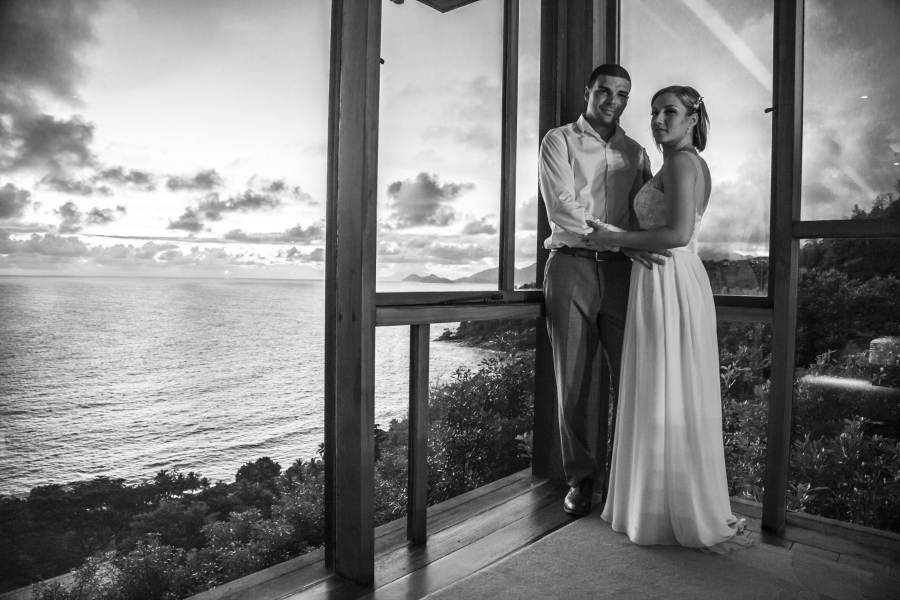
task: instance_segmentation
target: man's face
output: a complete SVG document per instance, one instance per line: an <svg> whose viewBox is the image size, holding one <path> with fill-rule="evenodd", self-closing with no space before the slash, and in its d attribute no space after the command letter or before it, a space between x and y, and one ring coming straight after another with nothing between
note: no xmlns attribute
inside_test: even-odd
<svg viewBox="0 0 900 600"><path fill-rule="evenodd" d="M585 87L585 100L587 104L585 114L589 121L599 123L604 126L609 127L615 124L627 106L631 85L630 81L617 77L602 75L597 78L592 87Z"/></svg>

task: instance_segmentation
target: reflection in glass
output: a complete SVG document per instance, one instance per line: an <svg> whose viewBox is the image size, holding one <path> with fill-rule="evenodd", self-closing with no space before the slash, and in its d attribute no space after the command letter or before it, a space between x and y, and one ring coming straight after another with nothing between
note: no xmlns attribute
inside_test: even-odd
<svg viewBox="0 0 900 600"><path fill-rule="evenodd" d="M441 13L418 2L395 3L383 1L379 151L377 279L400 282L410 276L431 277L425 281L458 282L460 290L470 286L460 278L476 275L497 289L499 234L503 33L503 1L484 0Z"/></svg>
<svg viewBox="0 0 900 600"><path fill-rule="evenodd" d="M892 191L900 178L900 127L897 120L897 105L900 94L900 40L896 34L900 25L900 11L895 0L872 0L862 3L809 0L805 2L802 195L801 212L803 220L844 219L855 206L868 210L879 195Z"/></svg>
<svg viewBox="0 0 900 600"><path fill-rule="evenodd" d="M791 450L787 508L900 533L897 486L900 475L900 323L900 239L876 240L825 239L806 242L800 250L801 269L798 290L796 364L794 408L794 438ZM883 209L900 210L900 197L894 195Z"/></svg>
<svg viewBox="0 0 900 600"><path fill-rule="evenodd" d="M691 85L704 97L711 121L709 144L703 155L712 171L713 190L700 235L700 254L710 273L714 294L765 295L767 291L771 144L771 117L763 111L772 104L773 1L716 0L705 2L690 0L623 0L622 5L622 30L621 63L632 74L632 95L621 124L628 134L647 148L655 172L660 168L662 157L655 149L649 126L650 99L657 90L670 85Z"/></svg>

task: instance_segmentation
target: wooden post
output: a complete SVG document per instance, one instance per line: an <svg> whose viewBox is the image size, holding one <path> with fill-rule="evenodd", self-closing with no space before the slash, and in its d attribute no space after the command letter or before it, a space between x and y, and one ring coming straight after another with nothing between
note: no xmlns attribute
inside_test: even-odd
<svg viewBox="0 0 900 600"><path fill-rule="evenodd" d="M500 245L499 266L499 290L510 291L515 289L515 223L516 201L516 163L517 141L519 16L519 0L504 0L504 9L502 120L501 191Z"/></svg>
<svg viewBox="0 0 900 600"><path fill-rule="evenodd" d="M326 240L325 406L326 520L326 566L338 574L364 586L374 582L374 380L377 150L381 0L333 0L329 105L328 182Z"/></svg>
<svg viewBox="0 0 900 600"><path fill-rule="evenodd" d="M428 411L429 389L429 361L430 325L414 325L410 327L410 383L409 387L408 480L407 539L414 544L424 544L427 536L426 518L427 514L428 436L429 420Z"/></svg>
<svg viewBox="0 0 900 600"><path fill-rule="evenodd" d="M798 241L792 234L792 223L800 219L800 198L802 143L803 63L803 0L781 0L775 4L775 31L774 84L772 192L770 268L770 286L773 302L772 349L772 368L770 386L768 433L764 487L762 525L765 530L778 533L785 525L786 495L790 453L790 433L794 375L798 266Z"/></svg>
<svg viewBox="0 0 900 600"><path fill-rule="evenodd" d="M614 59L618 56L619 36L619 0L541 0L541 55L539 137L543 138L550 129L577 120L584 108L584 91L589 75L597 65ZM545 319L537 320L535 372L535 393L532 470L535 475L563 480L558 433L557 403L551 346L547 333ZM549 253L543 246L543 242L551 233L543 198L539 193L537 244L537 285L543 286L543 273ZM615 56L608 55L615 49Z"/></svg>

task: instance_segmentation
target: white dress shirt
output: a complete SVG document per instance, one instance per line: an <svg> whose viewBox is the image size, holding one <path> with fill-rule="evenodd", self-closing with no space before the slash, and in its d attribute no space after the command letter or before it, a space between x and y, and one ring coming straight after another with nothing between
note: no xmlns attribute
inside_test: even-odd
<svg viewBox="0 0 900 600"><path fill-rule="evenodd" d="M649 160L643 147L625 134L619 125L614 134L606 143L581 114L576 122L548 131L541 144L539 183L551 226L551 235L544 243L544 248L551 249L562 247L586 247L581 241L582 236L594 230L587 224L591 221L606 223L627 230L637 229L637 223L633 210L633 199L645 182L651 178Z"/></svg>

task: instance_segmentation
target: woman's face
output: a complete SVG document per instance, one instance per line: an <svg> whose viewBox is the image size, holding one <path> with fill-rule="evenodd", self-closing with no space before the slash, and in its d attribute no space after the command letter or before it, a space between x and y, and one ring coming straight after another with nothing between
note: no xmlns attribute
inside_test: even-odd
<svg viewBox="0 0 900 600"><path fill-rule="evenodd" d="M686 108L674 93L666 93L659 96L653 101L651 109L651 129L655 141L662 146L673 146L678 145L684 141L690 143L692 139L692 126L697 122L697 117Z"/></svg>

